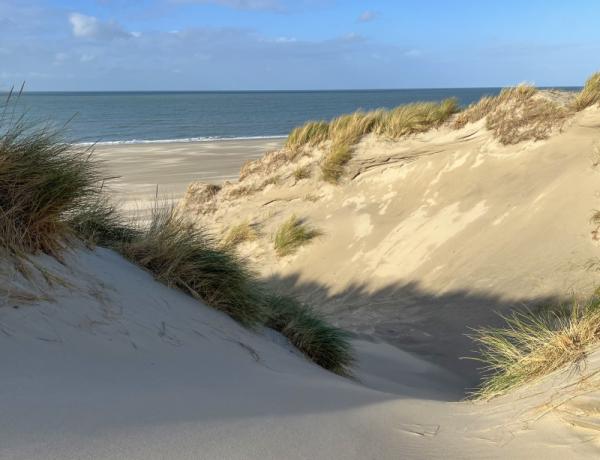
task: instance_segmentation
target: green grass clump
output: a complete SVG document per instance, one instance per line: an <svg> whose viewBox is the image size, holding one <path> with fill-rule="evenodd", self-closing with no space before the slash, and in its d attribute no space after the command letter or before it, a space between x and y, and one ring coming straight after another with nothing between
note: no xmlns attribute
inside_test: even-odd
<svg viewBox="0 0 600 460"><path fill-rule="evenodd" d="M179 288L202 300L212 307L225 312L237 321L247 326L255 326L265 322L265 311L260 293L255 287L252 273L233 251L219 245L202 231L190 225L173 207L156 207L149 225L138 238L121 245L120 250L128 259L150 271L159 280L169 286Z"/></svg>
<svg viewBox="0 0 600 460"><path fill-rule="evenodd" d="M97 196L89 200L83 202L75 209L65 214L65 221L76 235L88 244L105 246L106 247L116 247L125 242L130 242L141 235L141 230L137 228L125 219L122 216L106 197L101 196Z"/></svg>
<svg viewBox="0 0 600 460"><path fill-rule="evenodd" d="M338 182L343 174L345 166L352 157L352 147L356 144L366 135L373 133L393 138L399 138L407 135L424 132L434 127L438 127L447 120L450 116L458 111L458 105L456 99L452 98L439 102L416 103L400 106L390 111L381 109L365 112L360 110L350 114L339 116L328 123L323 121L315 122L309 122L293 130L286 141L286 147L291 151L296 152L305 146L315 146L329 141L330 145L321 164L321 169L325 180L334 183Z"/></svg>
<svg viewBox="0 0 600 460"><path fill-rule="evenodd" d="M476 398L488 399L506 392L514 388L536 380L567 365L580 363L585 357L589 348L600 340L600 297L597 293L584 303L575 301L569 306L561 305L551 308L544 308L535 313L516 313L504 318L507 326L500 328L483 328L476 331L473 337L481 347L481 361L485 364L484 369L486 375L480 389L473 394Z"/></svg>
<svg viewBox="0 0 600 460"><path fill-rule="evenodd" d="M574 102L574 107L577 111L582 110L592 105L600 103L600 72L597 72L588 78L583 89L577 96Z"/></svg>
<svg viewBox="0 0 600 460"><path fill-rule="evenodd" d="M303 125L293 129L287 138L285 146L291 150L295 151L305 146L314 146L326 140L329 134L329 124L324 121L309 121Z"/></svg>
<svg viewBox="0 0 600 460"><path fill-rule="evenodd" d="M300 247L321 234L318 230L311 228L300 219L293 215L280 226L276 232L274 238L274 245L277 255L281 257L292 254Z"/></svg>
<svg viewBox="0 0 600 460"><path fill-rule="evenodd" d="M323 179L331 183L337 183L343 175L345 166L352 158L351 146L346 143L335 143L329 152L323 159L320 166Z"/></svg>
<svg viewBox="0 0 600 460"><path fill-rule="evenodd" d="M60 134L48 128L30 128L20 119L12 123L0 118L0 246L13 253L31 253L42 252L57 255L64 246L71 233L69 225L65 223L64 216L77 210L81 205L100 193L101 186L101 176L95 162L91 159L89 150L75 146L63 140Z"/></svg>
<svg viewBox="0 0 600 460"><path fill-rule="evenodd" d="M375 133L395 139L412 134L425 132L433 128L438 127L452 115L458 111L458 104L456 98L450 98L439 103L431 102L406 104L384 114L383 118L376 126Z"/></svg>
<svg viewBox="0 0 600 460"><path fill-rule="evenodd" d="M256 239L258 235L256 230L249 222L245 221L241 223L230 228L222 242L222 245L226 247L234 247L246 241L251 241Z"/></svg>
<svg viewBox="0 0 600 460"><path fill-rule="evenodd" d="M289 296L271 295L268 302L270 311L269 318L266 325L288 338L292 344L306 355L311 360L322 367L341 375L349 375L351 366L354 361L353 353L349 340L349 333L327 323L317 311Z"/></svg>

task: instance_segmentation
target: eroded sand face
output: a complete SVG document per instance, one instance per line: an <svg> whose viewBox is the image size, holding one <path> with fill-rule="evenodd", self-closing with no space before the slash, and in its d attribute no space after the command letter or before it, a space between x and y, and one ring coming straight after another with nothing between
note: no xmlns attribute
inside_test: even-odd
<svg viewBox="0 0 600 460"><path fill-rule="evenodd" d="M225 187L214 200L214 211L203 215L191 206L186 209L191 219L219 234L244 220L252 223L259 229L259 240L241 244L238 250L252 261L257 269L277 287L294 291L326 312L333 321L356 332L388 341L477 379L476 363L458 358L472 354L472 343L465 335L469 328L498 322L497 312L570 295L587 293L599 283L593 262L600 256L600 251L592 237L591 212L600 206L600 175L596 165L600 137L593 127L600 123L600 110L589 109L575 116L560 132L543 141L504 146L498 144L479 122L458 130L442 129L396 142L367 137L356 148L345 179L337 186L321 181L317 164L322 151L308 152L295 163L280 166L270 173L251 175L241 182L240 187L264 182L266 177L279 176L277 183L238 197L230 195L237 185ZM290 257L276 257L271 238L279 225L293 213L324 233ZM301 163L313 167L310 179L296 181L291 172Z"/></svg>

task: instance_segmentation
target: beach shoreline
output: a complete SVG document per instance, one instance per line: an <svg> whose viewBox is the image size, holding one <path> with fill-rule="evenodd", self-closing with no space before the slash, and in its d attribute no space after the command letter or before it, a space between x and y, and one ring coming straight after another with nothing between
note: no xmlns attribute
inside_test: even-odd
<svg viewBox="0 0 600 460"><path fill-rule="evenodd" d="M237 180L241 166L247 161L262 157L267 151L279 149L283 144L284 139L243 139L206 141L127 144L103 144L94 146L94 157L103 162L106 175L110 178L106 185L117 204L125 210L142 209L153 203L157 196L162 200L175 201L181 198L191 182L202 181L217 184L227 180L232 181Z"/></svg>

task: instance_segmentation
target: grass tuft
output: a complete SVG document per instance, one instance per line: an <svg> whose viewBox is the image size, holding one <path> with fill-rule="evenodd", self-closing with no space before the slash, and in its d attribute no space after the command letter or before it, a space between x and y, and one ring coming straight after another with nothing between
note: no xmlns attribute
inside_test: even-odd
<svg viewBox="0 0 600 460"><path fill-rule="evenodd" d="M481 388L473 394L476 398L487 399L500 395L514 388L534 381L569 364L575 365L581 362L586 356L589 348L600 341L600 297L597 293L585 302L574 301L572 305L560 305L550 308L541 309L535 313L516 313L504 318L507 326L500 328L483 328L476 331L473 337L481 347L481 355L478 359L484 363L485 378Z"/></svg>
<svg viewBox="0 0 600 460"><path fill-rule="evenodd" d="M574 106L575 110L579 111L584 109L592 105L600 103L600 72L597 72L588 78L583 89L577 96L574 102Z"/></svg>
<svg viewBox="0 0 600 460"><path fill-rule="evenodd" d="M222 242L222 245L226 247L235 247L240 244L246 241L251 241L256 239L258 235L256 230L249 222L245 221L241 223L230 228Z"/></svg>
<svg viewBox="0 0 600 460"><path fill-rule="evenodd" d="M296 181L300 181L306 179L308 179L311 175L311 169L310 165L306 165L304 166L300 166L296 168L293 172L293 176Z"/></svg>
<svg viewBox="0 0 600 460"><path fill-rule="evenodd" d="M323 179L331 183L338 183L343 174L345 166L352 158L351 145L344 143L335 143L332 147L328 154L325 156L320 165Z"/></svg>
<svg viewBox="0 0 600 460"><path fill-rule="evenodd" d="M292 254L300 247L321 234L318 230L311 228L300 219L293 215L279 227L274 236L274 245L277 255L281 257Z"/></svg>
<svg viewBox="0 0 600 460"><path fill-rule="evenodd" d="M55 256L65 247L66 241L71 235L71 230L64 218L65 214L75 213L79 207L88 202L100 193L102 179L96 164L91 158L89 149L80 148L64 141L59 133L47 128L28 127L22 119L12 122L0 119L0 246L14 253L29 253L44 252Z"/></svg>
<svg viewBox="0 0 600 460"><path fill-rule="evenodd" d="M236 255L234 251L221 247L204 232L191 225L172 207L163 207L155 206L150 224L141 236L132 241L122 244L120 250L127 258L150 271L159 280L171 287L177 287L202 300L212 307L225 312L240 323L251 327L262 323L266 320L262 297L254 285L253 275Z"/></svg>
<svg viewBox="0 0 600 460"><path fill-rule="evenodd" d="M329 131L329 124L324 121L309 121L303 125L293 129L290 133L286 141L285 146L292 151L296 151L305 146L315 146L328 139Z"/></svg>
<svg viewBox="0 0 600 460"><path fill-rule="evenodd" d="M349 333L327 323L317 311L291 297L276 295L270 295L268 304L270 311L269 318L266 325L288 338L292 344L314 362L324 368L341 375L350 375L350 368L354 361L352 350L349 340Z"/></svg>

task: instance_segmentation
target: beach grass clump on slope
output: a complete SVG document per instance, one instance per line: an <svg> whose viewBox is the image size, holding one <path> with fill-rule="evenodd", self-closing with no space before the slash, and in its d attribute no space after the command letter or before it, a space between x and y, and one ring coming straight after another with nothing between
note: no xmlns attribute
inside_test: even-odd
<svg viewBox="0 0 600 460"><path fill-rule="evenodd" d="M600 71L590 76L587 80L583 89L577 96L574 102L574 107L577 111L582 110L592 105L600 103Z"/></svg>
<svg viewBox="0 0 600 460"><path fill-rule="evenodd" d="M482 386L474 395L478 398L487 399L504 393L512 389L536 380L568 365L580 363L585 357L590 347L600 341L600 297L597 293L585 302L574 301L572 305L560 305L554 308L543 309L535 313L515 313L505 318L506 326L499 328L483 328L476 331L473 337L481 347L481 361L485 364L484 369L486 373Z"/></svg>
<svg viewBox="0 0 600 460"><path fill-rule="evenodd" d="M303 125L293 129L288 136L285 145L289 150L296 151L305 146L315 146L327 139L329 134L329 124L324 121L309 121Z"/></svg>
<svg viewBox="0 0 600 460"><path fill-rule="evenodd" d="M7 116L0 118L0 246L14 253L31 253L42 252L57 255L71 235L71 229L65 221L65 215L73 213L84 203L88 202L100 193L102 180L99 170L90 156L90 151L66 142L58 132L46 127L30 127L21 118L14 121L6 120Z"/></svg>
<svg viewBox="0 0 600 460"><path fill-rule="evenodd" d="M251 225L247 220L241 223L233 226L227 232L225 237L222 242L222 245L226 247L234 247L246 241L251 241L256 239L258 235L255 227Z"/></svg>
<svg viewBox="0 0 600 460"><path fill-rule="evenodd" d="M277 230L274 236L274 245L277 255L281 257L292 254L299 248L304 245L317 236L321 235L321 232L311 227L293 214L289 219L284 222Z"/></svg>
<svg viewBox="0 0 600 460"><path fill-rule="evenodd" d="M289 296L271 295L268 302L269 316L266 326L276 330L289 339L292 344L306 355L311 360L322 367L341 375L348 375L354 359L348 333L326 322L321 315L312 308Z"/></svg>
<svg viewBox="0 0 600 460"><path fill-rule="evenodd" d="M262 296L256 287L252 273L233 251L216 243L203 231L189 224L175 208L168 206L156 206L149 224L139 237L121 245L119 249L127 258L151 272L159 280L170 287L176 287L205 302L212 307L225 312L237 321L247 326L255 326L263 323L266 319Z"/></svg>

